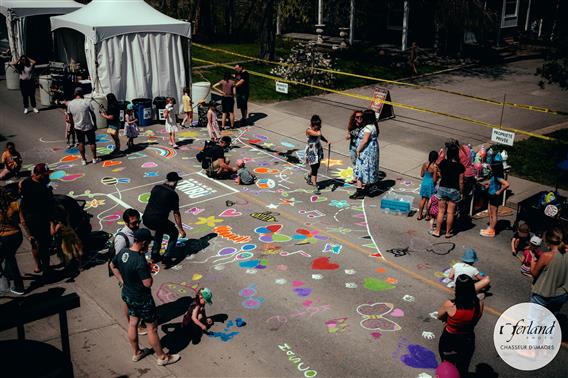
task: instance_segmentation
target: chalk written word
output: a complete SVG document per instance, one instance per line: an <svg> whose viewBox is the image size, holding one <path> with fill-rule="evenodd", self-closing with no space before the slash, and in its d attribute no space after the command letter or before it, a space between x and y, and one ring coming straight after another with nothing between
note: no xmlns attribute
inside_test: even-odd
<svg viewBox="0 0 568 378"><path fill-rule="evenodd" d="M236 234L231 231L233 227L229 226L218 226L213 229L214 234L215 233L216 233L223 238L232 241L237 244L250 242L252 238L249 236L245 236Z"/></svg>
<svg viewBox="0 0 568 378"><path fill-rule="evenodd" d="M290 356L289 359L293 364L297 364L297 367L299 371L303 372L305 377L307 378L311 378L317 376L318 372L314 370L309 367L303 368L304 362L302 362L301 358L297 357L295 353L293 352L288 344L284 343L284 344L278 346L279 349L285 352L287 356Z"/></svg>
<svg viewBox="0 0 568 378"><path fill-rule="evenodd" d="M217 192L216 190L199 182L196 180L189 178L183 180L178 183L177 189L188 196L190 199L194 199L210 195Z"/></svg>

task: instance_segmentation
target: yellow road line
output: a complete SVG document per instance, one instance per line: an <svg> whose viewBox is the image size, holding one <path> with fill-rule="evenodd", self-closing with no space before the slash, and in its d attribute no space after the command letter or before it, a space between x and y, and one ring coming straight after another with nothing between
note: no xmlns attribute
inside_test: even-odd
<svg viewBox="0 0 568 378"><path fill-rule="evenodd" d="M471 123L488 128L495 129L500 129L541 139L551 141L558 141L557 139L510 127L505 127L468 117L461 116L406 104L383 100L382 102L393 106L414 111L433 114L459 120ZM304 86L353 98L370 101L370 102L376 100L371 97L347 92L301 82L285 79L255 71L247 70L250 74L271 80L283 82L291 84ZM196 61L227 68L233 68L230 66L223 63L214 62L197 58L192 58Z"/></svg>
<svg viewBox="0 0 568 378"><path fill-rule="evenodd" d="M331 69L315 68L311 68L315 71L325 72L333 74L359 78L374 81L398 85L441 92L449 94L463 97L501 107L504 105L509 107L523 109L531 111L546 113L557 115L568 115L568 112L548 108L544 107L526 104L520 104L508 102L503 102L478 96L466 94L459 92L430 86L415 84L394 80L385 79L364 75L341 71ZM284 66L294 66L293 64L282 62L271 61L259 58L237 53L228 50L210 47L196 42L192 45L211 51L219 52L269 64Z"/></svg>

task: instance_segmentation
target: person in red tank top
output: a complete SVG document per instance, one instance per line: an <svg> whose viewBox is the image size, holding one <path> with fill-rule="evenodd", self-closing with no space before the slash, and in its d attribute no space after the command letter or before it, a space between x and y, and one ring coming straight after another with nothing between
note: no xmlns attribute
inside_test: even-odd
<svg viewBox="0 0 568 378"><path fill-rule="evenodd" d="M475 336L474 329L482 315L483 311L483 301L478 298L475 288L473 279L466 275L461 275L456 279L455 294L455 298L444 302L438 311L438 318L446 324L439 342L439 353L442 361L447 361L455 365L460 372L460 376L465 377L468 373L469 367L475 348Z"/></svg>

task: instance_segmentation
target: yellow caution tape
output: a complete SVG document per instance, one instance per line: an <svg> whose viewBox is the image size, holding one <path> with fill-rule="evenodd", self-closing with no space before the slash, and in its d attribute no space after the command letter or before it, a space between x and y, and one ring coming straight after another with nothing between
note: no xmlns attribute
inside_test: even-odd
<svg viewBox="0 0 568 378"><path fill-rule="evenodd" d="M378 78L370 76L335 70L319 68L313 68L313 70L346 76L354 77L368 80L404 86L413 87L419 89L426 89L469 98L478 101L498 106L502 106L504 105L509 107L523 109L531 111L547 113L557 115L568 115L568 112L532 105L507 102L504 103L499 101L486 98L440 88L424 85L414 84L400 81ZM192 45L211 51L219 52L236 56L269 64L284 66L293 66L292 64L281 62L271 61L259 58L237 53L228 50L210 47L202 44L193 42Z"/></svg>
<svg viewBox="0 0 568 378"><path fill-rule="evenodd" d="M523 130L508 127L504 127L468 117L456 115L415 106L401 103L384 100L381 100L381 102L400 108L447 117L468 122L485 127L495 129L493 128L500 129L541 139L551 141L558 141L557 139L542 135L533 133ZM349 97L370 101L377 101L373 97L351 93L315 85L282 78L246 69L250 74L271 80L308 87ZM230 69L233 67L223 63L214 62L198 58L191 58L197 62L205 63L214 66L224 67Z"/></svg>

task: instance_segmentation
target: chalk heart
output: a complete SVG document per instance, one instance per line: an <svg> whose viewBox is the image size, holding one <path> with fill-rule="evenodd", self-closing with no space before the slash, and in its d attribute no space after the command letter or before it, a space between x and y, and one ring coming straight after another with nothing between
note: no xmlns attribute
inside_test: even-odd
<svg viewBox="0 0 568 378"><path fill-rule="evenodd" d="M405 314L403 310L399 308L396 308L391 311L390 315L394 317L403 317Z"/></svg>
<svg viewBox="0 0 568 378"><path fill-rule="evenodd" d="M120 161L107 160L103 162L102 166L105 167L111 167L120 165L123 163Z"/></svg>
<svg viewBox="0 0 568 378"><path fill-rule="evenodd" d="M364 279L364 287L369 290L371 291L378 292L386 290L395 288L396 287L382 280L371 277L368 277Z"/></svg>
<svg viewBox="0 0 568 378"><path fill-rule="evenodd" d="M301 281L296 280L292 282L292 286L294 287L298 287L303 286L306 284L302 281Z"/></svg>
<svg viewBox="0 0 568 378"><path fill-rule="evenodd" d="M242 215L242 212L237 211L236 209L230 208L225 210L218 216L221 217L237 217Z"/></svg>
<svg viewBox="0 0 568 378"><path fill-rule="evenodd" d="M401 362L412 368L429 369L437 369L438 363L435 354L431 351L424 347L416 344L412 344L407 347L409 353L404 355L400 357Z"/></svg>
<svg viewBox="0 0 568 378"><path fill-rule="evenodd" d="M146 162L141 165L142 168L153 168L158 166L159 165L154 162Z"/></svg>
<svg viewBox="0 0 568 378"><path fill-rule="evenodd" d="M203 276L201 274L197 273L195 274L193 274L192 279L192 281L196 281L201 279Z"/></svg>
<svg viewBox="0 0 568 378"><path fill-rule="evenodd" d="M314 259L312 262L312 269L315 270L336 270L340 268L340 264L330 262L330 258L328 257L321 257Z"/></svg>
<svg viewBox="0 0 568 378"><path fill-rule="evenodd" d="M69 162L77 160L81 157L77 155L67 155L60 159L60 162Z"/></svg>
<svg viewBox="0 0 568 378"><path fill-rule="evenodd" d="M298 296L302 297L306 297L310 295L312 291L312 289L310 288L294 288L293 290Z"/></svg>
<svg viewBox="0 0 568 378"><path fill-rule="evenodd" d="M84 176L86 174L82 173L76 173L78 174L73 174L67 175L60 180L64 181L74 181Z"/></svg>
<svg viewBox="0 0 568 378"><path fill-rule="evenodd" d="M53 180L58 180L64 178L66 174L66 172L62 170L58 170L53 172L52 172L49 177Z"/></svg>

